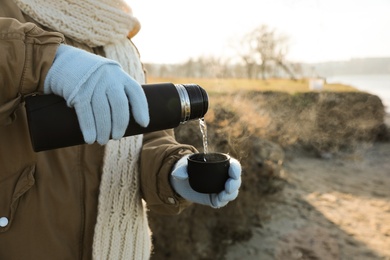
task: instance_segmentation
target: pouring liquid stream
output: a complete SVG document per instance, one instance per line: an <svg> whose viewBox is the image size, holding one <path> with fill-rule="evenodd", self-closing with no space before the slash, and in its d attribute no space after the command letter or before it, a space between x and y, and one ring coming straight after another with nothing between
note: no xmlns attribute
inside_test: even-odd
<svg viewBox="0 0 390 260"><path fill-rule="evenodd" d="M207 130L207 126L204 118L200 118L199 121L200 130L202 134L203 145L205 157L204 156L204 161L206 161L206 158L209 151L208 150L208 143Z"/></svg>

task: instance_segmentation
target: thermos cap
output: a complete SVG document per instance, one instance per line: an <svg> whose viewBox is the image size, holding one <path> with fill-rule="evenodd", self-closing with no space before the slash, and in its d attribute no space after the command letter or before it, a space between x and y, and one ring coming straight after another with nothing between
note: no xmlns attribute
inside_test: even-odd
<svg viewBox="0 0 390 260"><path fill-rule="evenodd" d="M203 88L196 84L175 84L179 94L181 100L182 108L182 123L186 122L186 121L199 118L203 118L206 113L208 109L208 97L207 93Z"/></svg>

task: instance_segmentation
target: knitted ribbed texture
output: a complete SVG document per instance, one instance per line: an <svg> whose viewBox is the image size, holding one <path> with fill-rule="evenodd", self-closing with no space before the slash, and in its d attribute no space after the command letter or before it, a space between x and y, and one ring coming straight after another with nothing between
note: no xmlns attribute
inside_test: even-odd
<svg viewBox="0 0 390 260"><path fill-rule="evenodd" d="M142 136L135 136L130 143L126 138L119 141L110 141L105 151L105 161L100 189L101 195L99 199L99 209L94 238L94 259L148 259L150 255L150 240L148 230L148 223L141 200L139 189L139 178L138 174L131 174L138 171L138 162L142 140Z"/></svg>
<svg viewBox="0 0 390 260"><path fill-rule="evenodd" d="M140 151L142 144L142 135L123 138L117 141L111 140L106 144L102 177L100 188L97 223L95 229L93 252L94 259L113 259L117 260L124 259L149 259L151 250L151 239L146 214L140 194L138 164ZM132 35L139 30L139 22L132 15L131 10L123 0L64 0L58 1L36 0L14 0L21 10L40 23L67 36L91 47L103 46L107 58L118 61L126 72L127 72L141 84L145 83L144 72L136 49L127 38L128 34Z"/></svg>
<svg viewBox="0 0 390 260"><path fill-rule="evenodd" d="M89 47L103 46L110 42L115 42L121 40L134 30L138 31L140 26L138 20L132 15L130 7L122 0L63 0L65 1L53 0L48 1L42 0L13 0L21 9L21 10L43 25L60 32L73 39L88 45Z"/></svg>

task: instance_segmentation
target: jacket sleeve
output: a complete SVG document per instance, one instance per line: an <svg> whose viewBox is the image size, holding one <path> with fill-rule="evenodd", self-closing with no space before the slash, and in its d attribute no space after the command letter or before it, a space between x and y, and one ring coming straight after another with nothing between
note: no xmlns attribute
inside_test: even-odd
<svg viewBox="0 0 390 260"><path fill-rule="evenodd" d="M0 126L10 124L14 118L14 112L20 104L24 95L42 91L45 77L54 59L56 51L60 43L64 41L63 35L55 32L47 32L41 29L32 23L21 23L15 19L0 17Z"/></svg>
<svg viewBox="0 0 390 260"><path fill-rule="evenodd" d="M173 129L169 130L161 131L145 134L143 148L141 155L141 185L143 197L149 209L159 214L172 215L178 214L184 209L191 204L174 192L170 184L169 177L175 163L186 154L196 153L198 151L192 146L178 143L175 139Z"/></svg>

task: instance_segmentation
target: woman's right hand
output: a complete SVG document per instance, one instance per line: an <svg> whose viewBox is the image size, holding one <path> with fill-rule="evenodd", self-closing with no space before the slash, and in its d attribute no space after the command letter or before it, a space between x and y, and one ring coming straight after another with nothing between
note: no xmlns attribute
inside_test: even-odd
<svg viewBox="0 0 390 260"><path fill-rule="evenodd" d="M146 127L150 122L147 99L141 85L125 72L117 62L85 51L68 45L61 44L58 49L52 66L49 71L44 84L44 92L47 94L52 93L64 97L69 107L75 108L80 126L85 142L90 144L96 141L102 145L107 143L110 138L117 139L123 137L130 120L130 108L135 121L141 126Z"/></svg>

